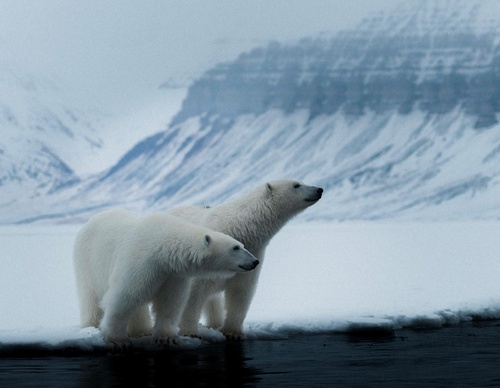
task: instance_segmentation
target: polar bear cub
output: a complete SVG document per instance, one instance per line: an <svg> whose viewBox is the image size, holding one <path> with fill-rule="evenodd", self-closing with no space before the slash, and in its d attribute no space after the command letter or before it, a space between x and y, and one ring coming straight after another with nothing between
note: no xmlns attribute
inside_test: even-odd
<svg viewBox="0 0 500 388"><path fill-rule="evenodd" d="M153 339L160 343L175 340L180 317L189 296L193 277L204 276L222 278L253 270L259 262L242 244L230 236L192 224L174 216L163 213L156 213L146 216L139 216L122 209L113 209L94 215L76 236L73 257L82 327L92 326L99 327L106 342L119 343L126 342L128 337L153 333ZM148 302L152 302L155 321L152 329Z"/></svg>

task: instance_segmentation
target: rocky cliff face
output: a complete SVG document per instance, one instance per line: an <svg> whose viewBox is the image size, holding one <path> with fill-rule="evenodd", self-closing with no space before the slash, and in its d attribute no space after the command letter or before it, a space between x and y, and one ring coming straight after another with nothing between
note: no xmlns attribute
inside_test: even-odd
<svg viewBox="0 0 500 388"><path fill-rule="evenodd" d="M500 58L498 21L485 19L477 2L445 3L423 2L419 6L396 15L367 20L355 30L343 32L331 38L305 39L295 45L283 45L275 43L242 55L234 62L219 65L193 84L188 97L174 124L191 117L206 113L234 118L242 114L260 114L270 109L280 109L288 113L304 108L309 110L311 117L340 111L351 116L359 116L368 111L380 113L391 110L405 114L417 109L430 114L443 114L459 107L475 118L475 128L484 128L497 123L496 114L500 109Z"/></svg>

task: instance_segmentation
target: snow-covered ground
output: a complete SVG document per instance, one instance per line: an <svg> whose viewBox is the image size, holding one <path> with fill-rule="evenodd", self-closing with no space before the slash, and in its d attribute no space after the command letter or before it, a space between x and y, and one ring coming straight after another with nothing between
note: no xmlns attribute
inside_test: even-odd
<svg viewBox="0 0 500 388"><path fill-rule="evenodd" d="M285 337L291 334L343 331L365 327L392 330L402 327L437 327L477 318L500 318L500 222L372 223L299 223L295 221L286 226L271 242L268 248L258 289L246 322L246 331L249 338ZM4 226L0 231L0 344L28 343L52 347L75 347L88 350L103 347L104 343L97 329L78 327L78 309L71 255L74 237L80 226ZM215 341L224 339L217 332L206 329L204 335L206 340ZM203 341L185 338L184 346L199 346ZM136 344L147 344L150 339L142 338Z"/></svg>

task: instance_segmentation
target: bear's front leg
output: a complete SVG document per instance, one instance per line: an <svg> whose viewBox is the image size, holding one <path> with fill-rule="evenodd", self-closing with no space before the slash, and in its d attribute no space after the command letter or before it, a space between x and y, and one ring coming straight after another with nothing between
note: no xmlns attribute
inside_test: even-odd
<svg viewBox="0 0 500 388"><path fill-rule="evenodd" d="M133 312L140 312L145 313L145 308L146 304L152 297L161 284L161 273L158 271L150 271L139 266L131 266L128 270L124 272L116 279L112 279L110 288L104 296L101 305L104 311L104 316L100 326L105 341L116 344L128 344L127 327L131 316ZM133 321L133 325L137 323Z"/></svg>
<svg viewBox="0 0 500 388"><path fill-rule="evenodd" d="M148 303L145 303L134 310L131 314L128 321L128 327L127 332L130 337L136 337L147 336L152 334L152 326L149 307Z"/></svg>
<svg viewBox="0 0 500 388"><path fill-rule="evenodd" d="M167 277L164 283L155 296L153 300L153 312L155 319L153 330L153 341L162 344L177 344L178 336L177 330L181 315L186 305L191 288L192 278L173 276Z"/></svg>
<svg viewBox="0 0 500 388"><path fill-rule="evenodd" d="M103 306L105 313L100 325L100 329L105 342L120 346L127 345L129 341L127 334L128 316L129 318L130 313L129 309L124 309L123 306L119 306L112 302L108 302Z"/></svg>
<svg viewBox="0 0 500 388"><path fill-rule="evenodd" d="M183 312L179 325L180 334L185 336L198 337L198 326L202 313L202 311L207 299L211 292L210 288L205 285L206 281L197 279L193 283L188 300Z"/></svg>
<svg viewBox="0 0 500 388"><path fill-rule="evenodd" d="M219 329L223 326L224 322L225 312L224 301L222 293L217 293L209 298L206 304L205 303L204 314L205 314L207 327L215 329Z"/></svg>
<svg viewBox="0 0 500 388"><path fill-rule="evenodd" d="M225 289L225 301L227 313L221 332L225 335L227 339L236 340L240 340L244 338L243 325L245 319L254 295L260 270L260 268L258 268L250 273L242 274L237 274L232 278L227 281Z"/></svg>

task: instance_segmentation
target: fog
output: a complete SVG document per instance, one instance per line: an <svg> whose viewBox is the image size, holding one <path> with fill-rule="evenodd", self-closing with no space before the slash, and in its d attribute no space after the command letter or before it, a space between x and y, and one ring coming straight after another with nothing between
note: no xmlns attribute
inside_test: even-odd
<svg viewBox="0 0 500 388"><path fill-rule="evenodd" d="M56 78L73 89L83 102L106 104L112 107L123 107L128 104L134 105L141 97L168 80L187 83L215 64L236 58L241 52L275 39L284 42L353 27L366 16L392 9L397 0L378 1L362 0L348 2L337 0L277 0L271 1L259 0L161 1L117 0L105 1L50 0L42 2L31 0L1 0L0 5L0 47L5 62L8 57L15 67L26 67L29 71Z"/></svg>

